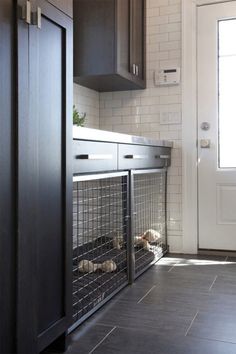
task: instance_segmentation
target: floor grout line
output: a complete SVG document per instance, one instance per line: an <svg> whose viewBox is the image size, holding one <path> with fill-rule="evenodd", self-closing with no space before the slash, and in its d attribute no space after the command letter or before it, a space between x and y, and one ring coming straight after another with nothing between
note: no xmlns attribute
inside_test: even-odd
<svg viewBox="0 0 236 354"><path fill-rule="evenodd" d="M199 310L198 310L195 315L190 324L190 325L187 330L185 334L186 337L193 324L199 312Z"/></svg>
<svg viewBox="0 0 236 354"><path fill-rule="evenodd" d="M87 354L92 354L105 340L117 327L118 326L114 326L104 337L98 344L97 342L97 345Z"/></svg>
<svg viewBox="0 0 236 354"><path fill-rule="evenodd" d="M137 303L138 304L152 291L156 286L155 284L154 286L150 288L147 292Z"/></svg>
<svg viewBox="0 0 236 354"><path fill-rule="evenodd" d="M214 284L218 276L219 275L216 275L211 285L208 290L209 291L211 291Z"/></svg>
<svg viewBox="0 0 236 354"><path fill-rule="evenodd" d="M166 272L171 272L175 265L174 265Z"/></svg>
<svg viewBox="0 0 236 354"><path fill-rule="evenodd" d="M216 339L212 339L204 337L197 335L193 334L195 335L189 335L189 337L194 338L196 338L211 342L217 342L229 344L233 344L235 345L236 343L235 342L227 341Z"/></svg>

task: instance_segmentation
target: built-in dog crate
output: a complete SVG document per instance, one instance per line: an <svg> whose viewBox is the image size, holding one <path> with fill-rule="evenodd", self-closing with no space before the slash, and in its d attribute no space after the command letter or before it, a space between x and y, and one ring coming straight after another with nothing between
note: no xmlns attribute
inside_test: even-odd
<svg viewBox="0 0 236 354"><path fill-rule="evenodd" d="M133 269L135 278L164 255L167 249L166 215L166 203L167 171L165 167L161 169L139 170L133 170L130 172L131 176L131 225L133 245L133 250L135 263Z"/></svg>
<svg viewBox="0 0 236 354"><path fill-rule="evenodd" d="M90 315L91 311L103 303L128 283L128 272L127 268L128 260L127 242L128 232L128 172L119 172L90 175L75 176L73 180L73 323L79 324L83 320Z"/></svg>
<svg viewBox="0 0 236 354"><path fill-rule="evenodd" d="M126 144L118 139L130 139L131 137L117 134L113 135L118 140L113 140L111 135L106 141L99 141L99 133L103 140L107 132L98 132L91 139L92 130L80 129L80 140L74 140L73 210L73 263L72 324L69 333L87 318L125 286L132 283L137 277L160 258L167 251L166 216L167 168L170 163L171 144L165 146L165 142L153 142L146 139L135 137L135 145L130 142Z"/></svg>

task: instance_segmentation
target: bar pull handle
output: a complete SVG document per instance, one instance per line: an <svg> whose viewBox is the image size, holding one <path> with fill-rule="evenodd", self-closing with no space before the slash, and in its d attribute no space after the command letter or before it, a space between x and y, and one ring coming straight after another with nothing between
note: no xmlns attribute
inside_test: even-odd
<svg viewBox="0 0 236 354"><path fill-rule="evenodd" d="M41 28L41 8L39 7L37 7L37 11L32 14L32 24L37 26L40 30Z"/></svg>
<svg viewBox="0 0 236 354"><path fill-rule="evenodd" d="M134 75L136 75L136 64L133 64L132 69Z"/></svg>
<svg viewBox="0 0 236 354"><path fill-rule="evenodd" d="M148 157L148 155L134 155L130 154L132 155L125 155L126 160L127 159L131 159L135 160L136 158L136 160L147 159Z"/></svg>
<svg viewBox="0 0 236 354"><path fill-rule="evenodd" d="M136 76L139 76L139 67L140 66L136 65Z"/></svg>
<svg viewBox="0 0 236 354"><path fill-rule="evenodd" d="M168 159L172 158L171 157L170 155L156 155L155 158L158 159L158 158L167 160Z"/></svg>
<svg viewBox="0 0 236 354"><path fill-rule="evenodd" d="M114 157L113 156L112 154L81 154L83 155L78 155L77 154L76 159L89 160L110 160Z"/></svg>
<svg viewBox="0 0 236 354"><path fill-rule="evenodd" d="M30 1L26 1L25 5L22 7L22 11L21 18L23 21L24 19L27 24L31 24L31 5Z"/></svg>

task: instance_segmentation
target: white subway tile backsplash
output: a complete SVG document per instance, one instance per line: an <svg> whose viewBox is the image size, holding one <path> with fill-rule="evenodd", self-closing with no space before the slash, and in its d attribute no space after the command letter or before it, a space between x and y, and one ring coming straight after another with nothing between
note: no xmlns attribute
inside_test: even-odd
<svg viewBox="0 0 236 354"><path fill-rule="evenodd" d="M160 43L160 50L163 51L177 50L178 49L181 47L180 41L178 40L174 41L174 40L172 41L165 41L164 43L164 41Z"/></svg>
<svg viewBox="0 0 236 354"><path fill-rule="evenodd" d="M73 85L74 93L74 106L75 104L77 110L81 113L86 113L85 126L88 127L95 128L99 128L100 124L99 120L100 114L101 113L99 109L100 106L99 101L99 93L93 90L75 84Z"/></svg>
<svg viewBox="0 0 236 354"><path fill-rule="evenodd" d="M142 115L149 114L150 110L150 106L135 106L137 107L132 107L132 114L135 115Z"/></svg>
<svg viewBox="0 0 236 354"><path fill-rule="evenodd" d="M164 16L157 16L149 17L147 20L147 24L149 28L150 25L150 27L155 25L159 25L168 23L169 19L168 15Z"/></svg>
<svg viewBox="0 0 236 354"><path fill-rule="evenodd" d="M105 103L105 108L118 108L122 107L122 103L121 99L114 99L110 100L106 100Z"/></svg>
<svg viewBox="0 0 236 354"><path fill-rule="evenodd" d="M181 24L178 22L174 23L163 24L159 26L159 33L166 33L173 32L177 32L181 30Z"/></svg>
<svg viewBox="0 0 236 354"><path fill-rule="evenodd" d="M168 2L167 0L151 0L150 3L150 8L156 8L167 4L165 3L169 3Z"/></svg>
<svg viewBox="0 0 236 354"><path fill-rule="evenodd" d="M160 43L161 46L161 43L166 43L168 40L168 33L163 33L161 34L154 34L150 35L149 39L149 43L152 44Z"/></svg>
<svg viewBox="0 0 236 354"><path fill-rule="evenodd" d="M160 15L162 15L177 14L181 13L181 8L180 4L176 4L174 5L164 6L160 7Z"/></svg>
<svg viewBox="0 0 236 354"><path fill-rule="evenodd" d="M168 21L169 23L173 23L178 22L179 24L179 29L181 29L181 23L180 25L181 19L181 14L173 14L168 16ZM178 0L173 0L176 1L180 1Z"/></svg>
<svg viewBox="0 0 236 354"><path fill-rule="evenodd" d="M179 44L181 44L181 32L171 32L173 33L169 33L169 41L179 41Z"/></svg>
<svg viewBox="0 0 236 354"><path fill-rule="evenodd" d="M159 130L159 124L160 118L159 114L149 114L145 115L141 115L140 118L142 123L158 123L157 130Z"/></svg>

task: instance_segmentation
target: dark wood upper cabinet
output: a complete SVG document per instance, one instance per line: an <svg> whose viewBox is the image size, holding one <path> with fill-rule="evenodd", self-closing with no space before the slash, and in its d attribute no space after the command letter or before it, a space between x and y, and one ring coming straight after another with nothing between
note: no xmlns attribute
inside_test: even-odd
<svg viewBox="0 0 236 354"><path fill-rule="evenodd" d="M99 91L118 91L134 89L144 89L146 86L145 69L145 12L146 7L145 0L74 0L74 82Z"/></svg>

